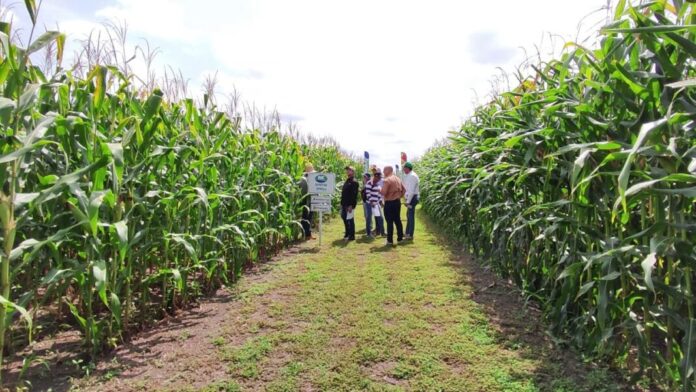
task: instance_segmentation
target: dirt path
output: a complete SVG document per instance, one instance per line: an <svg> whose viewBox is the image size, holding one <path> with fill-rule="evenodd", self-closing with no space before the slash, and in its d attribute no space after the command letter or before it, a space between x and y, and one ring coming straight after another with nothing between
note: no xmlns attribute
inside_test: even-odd
<svg viewBox="0 0 696 392"><path fill-rule="evenodd" d="M432 391L589 391L616 390L605 371L588 369L572 352L553 349L533 309L524 309L515 290L473 264L459 248L441 242L435 228L420 216L416 241L393 249L384 247L383 240L370 241L363 239L348 244L336 239L342 237L342 223L336 219L326 227L324 246L318 248L316 240L291 250L247 275L231 292L223 291L194 310L155 329L119 349L93 376L73 381L54 379L56 390L121 391L178 391L193 390L216 391L339 391L356 390L393 391L403 390ZM359 214L357 227L364 227Z"/></svg>

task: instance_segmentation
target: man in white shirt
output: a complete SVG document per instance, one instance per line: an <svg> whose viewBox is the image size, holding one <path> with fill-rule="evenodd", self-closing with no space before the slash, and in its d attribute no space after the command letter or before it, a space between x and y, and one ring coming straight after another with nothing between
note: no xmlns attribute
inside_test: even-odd
<svg viewBox="0 0 696 392"><path fill-rule="evenodd" d="M415 228L415 210L419 200L419 176L414 172L412 163L408 162L403 167L404 176L403 177L403 182L405 189L405 195L407 211L407 223L405 233L405 239L413 240Z"/></svg>

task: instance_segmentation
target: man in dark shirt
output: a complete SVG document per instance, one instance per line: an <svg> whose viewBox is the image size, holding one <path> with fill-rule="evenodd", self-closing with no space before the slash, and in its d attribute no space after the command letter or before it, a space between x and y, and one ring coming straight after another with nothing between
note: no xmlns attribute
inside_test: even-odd
<svg viewBox="0 0 696 392"><path fill-rule="evenodd" d="M303 205L301 223L304 233L305 239L310 240L315 238L312 234L311 229L311 225L313 218L313 212L311 212L311 197L308 192L308 183L307 178L309 173L314 173L314 169L311 164L307 164L305 168L305 172L300 181L300 185L302 200L302 207Z"/></svg>
<svg viewBox="0 0 696 392"><path fill-rule="evenodd" d="M358 199L359 189L359 185L355 178L355 169L347 165L346 170L347 178L343 185L341 197L341 218L343 219L345 230L344 240L349 241L355 240L355 227L354 214Z"/></svg>

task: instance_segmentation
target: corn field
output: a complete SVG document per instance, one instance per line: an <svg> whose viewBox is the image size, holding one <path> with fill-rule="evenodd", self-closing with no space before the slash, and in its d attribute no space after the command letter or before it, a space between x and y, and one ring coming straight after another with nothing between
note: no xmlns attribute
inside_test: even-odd
<svg viewBox="0 0 696 392"><path fill-rule="evenodd" d="M636 375L632 381L651 379L650 387L693 390L696 378L696 324L694 292L696 257L696 4L677 0L635 3L619 0L613 20L602 30L597 48L568 43L559 59L535 63L531 77L518 76L520 86L477 108L474 115L446 141L432 148L419 162L423 184L425 211L463 240L473 254L522 288L529 298L539 302L558 341L581 348L590 358L604 358Z"/></svg>
<svg viewBox="0 0 696 392"><path fill-rule="evenodd" d="M30 62L30 56L54 44L57 64L62 60L65 36L57 32L45 32L24 49L13 43L10 24L0 24L0 133L0 221L2 225L0 284L0 352L12 351L30 342L32 335L67 321L82 332L86 352L93 355L105 347L117 345L132 329L191 303L196 298L237 279L245 265L263 258L302 236L299 221L302 205L297 182L309 157L318 168L339 168L351 160L331 145L302 146L295 138L277 131L242 130L239 122L213 106L208 95L200 106L191 99L169 102L157 88L146 94L134 87L131 77L112 65L95 65L84 79L64 70L48 76ZM34 24L37 10L33 1L25 2Z"/></svg>

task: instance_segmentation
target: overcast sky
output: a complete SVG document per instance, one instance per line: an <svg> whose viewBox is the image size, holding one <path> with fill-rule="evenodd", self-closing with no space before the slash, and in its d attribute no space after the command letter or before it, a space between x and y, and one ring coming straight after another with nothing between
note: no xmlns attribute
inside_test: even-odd
<svg viewBox="0 0 696 392"><path fill-rule="evenodd" d="M44 0L41 23L50 28L59 25L75 49L75 42L105 21L127 21L133 45L144 39L161 50L157 66L169 65L180 70L190 79L190 89L198 94L204 76L218 71L219 93L229 93L235 85L245 100L267 108L277 108L285 120L295 121L304 132L335 137L345 149L360 153L369 150L375 163L397 163L400 150L412 156L420 154L470 113L476 99L483 100L490 91L491 81L500 68L510 71L529 53L540 43L549 50L549 33L557 35L556 45L576 38L581 25L584 37L595 22L605 17L607 0L499 0L495 1L319 0ZM22 1L13 5L15 24L26 26L27 17Z"/></svg>

